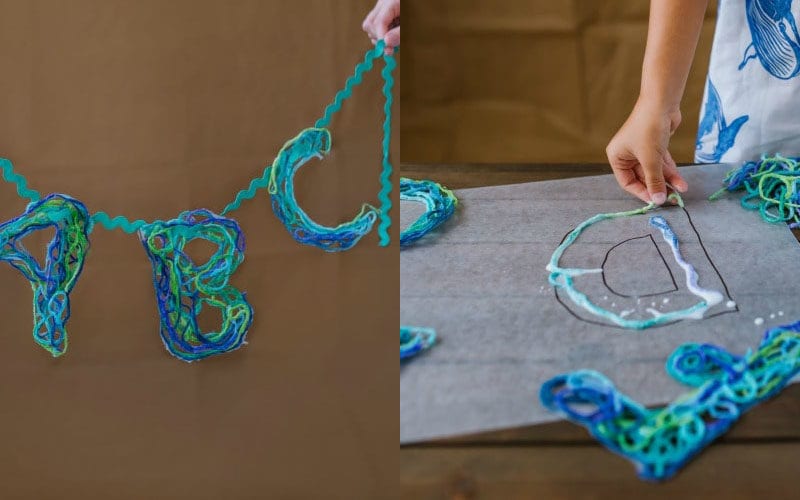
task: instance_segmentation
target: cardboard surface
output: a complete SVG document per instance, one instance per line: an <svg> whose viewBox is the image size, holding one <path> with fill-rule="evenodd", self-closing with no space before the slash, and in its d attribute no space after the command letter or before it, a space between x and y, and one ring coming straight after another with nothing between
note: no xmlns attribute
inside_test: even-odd
<svg viewBox="0 0 800 500"><path fill-rule="evenodd" d="M392 228L393 247L380 249L375 230L350 251L336 255L296 243L273 214L264 191L234 214L246 237L245 261L231 281L246 294L256 313L243 349L189 365L167 354L159 337L157 310L149 262L137 237L96 228L84 272L73 291L68 353L55 360L31 339L31 287L17 270L0 264L0 316L2 320L0 383L0 498L303 498L321 491L343 498L383 498L396 484L397 395L385 389L397 382L397 350L382 333L396 331L398 319L397 228ZM183 210L203 207L219 211L273 160L283 143L313 124L371 45L359 26L374 2L368 0L240 1L1 1L0 18L0 117L0 149L41 193L62 192L82 200L90 210L147 218L173 218ZM320 223L333 224L352 218L364 202L378 204L383 99L378 65L332 123L333 149L329 158L308 163L297 176L296 188L300 205ZM11 186L0 182L0 219L7 220L26 208ZM30 247L38 254L46 239L33 235ZM394 160L398 159L398 137L393 138Z"/></svg>
<svg viewBox="0 0 800 500"><path fill-rule="evenodd" d="M737 195L710 202L706 198L719 187L728 166L716 165L681 169L690 186L685 208L669 207L647 214L605 221L589 227L563 255L560 267L603 268L605 273L577 277L576 284L594 302L617 313L630 309L628 318L649 318L648 307L663 312L689 307L700 299L687 291L685 276L659 232L648 225L650 215L663 215L677 235L684 258L696 267L701 287L717 290L724 295L723 302L708 311L703 320L687 320L641 331L620 329L589 313L549 286L547 265L554 250L570 230L595 214L635 209L642 205L621 191L611 175L505 186L458 190L459 210L438 235L401 252L401 324L434 327L439 343L429 351L401 366L401 443L549 421L558 418L540 405L537 394L542 383L558 373L589 368L604 373L623 391L645 405L665 403L688 390L667 376L663 364L676 347L687 342L709 342L739 354L757 346L765 330L800 318L794 291L800 272L794 264L800 257L800 246L787 226L764 223L757 213L741 209ZM401 205L401 227L408 225L419 210L405 202Z"/></svg>
<svg viewBox="0 0 800 500"><path fill-rule="evenodd" d="M406 22L401 57L405 69L402 117L402 158L405 163L476 163L605 162L605 146L626 119L638 97L647 30L649 2L618 0L571 0L555 2L546 0L404 0ZM716 18L716 2L711 1L682 103L683 122L671 140L671 153L678 162L693 162L696 132Z"/></svg>

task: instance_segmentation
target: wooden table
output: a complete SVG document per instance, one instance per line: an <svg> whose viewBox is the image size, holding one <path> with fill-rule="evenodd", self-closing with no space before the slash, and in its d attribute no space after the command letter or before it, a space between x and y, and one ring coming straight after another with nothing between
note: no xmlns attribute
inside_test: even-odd
<svg viewBox="0 0 800 500"><path fill-rule="evenodd" d="M726 434L708 448L668 482L657 484L639 481L631 463L600 446L584 428L565 421L433 441L401 447L400 464L401 491L404 498L423 499L445 498L462 499L482 498L501 499L615 498L636 500L646 498L760 498L764 499L800 498L800 384L788 387L777 397L751 410ZM603 174L609 173L608 165L401 165L401 176L434 180L454 189Z"/></svg>

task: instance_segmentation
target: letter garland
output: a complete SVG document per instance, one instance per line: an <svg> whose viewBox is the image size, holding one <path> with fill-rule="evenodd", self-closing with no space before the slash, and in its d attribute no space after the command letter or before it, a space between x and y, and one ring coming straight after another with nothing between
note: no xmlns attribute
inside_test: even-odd
<svg viewBox="0 0 800 500"><path fill-rule="evenodd" d="M170 221L131 220L123 216L111 217L102 210L91 215L81 202L62 194L44 196L29 187L25 178L15 171L10 161L0 158L0 172L4 180L15 185L19 196L31 202L23 214L0 225L0 260L7 261L30 281L33 291L33 335L36 342L56 357L66 353L68 341L65 325L70 315L69 295L81 273L89 246L89 235L96 225L130 234L137 232L153 267L153 277L161 323L160 334L168 352L187 362L231 351L243 345L254 313L244 294L229 284L229 279L244 258L245 240L237 222L224 216L238 209L243 201L254 198L259 190L267 188L273 210L296 241L330 252L347 251L368 233L377 220L381 247L389 245L391 175L390 148L393 71L396 66L395 54L384 54L385 45L382 41L369 51L315 125L286 143L270 166L217 215L208 209L191 210ZM383 127L381 189L378 196L380 208L366 204L353 220L334 227L321 226L306 215L295 199L293 182L296 171L311 158L320 157L331 150L331 136L327 129L332 119L380 57L384 60L382 92L385 98ZM42 265L24 247L21 240L28 234L49 227L56 229ZM207 262L196 265L184 251L187 243L199 238L210 242L218 248ZM196 320L205 305L222 311L222 324L218 332L202 332Z"/></svg>

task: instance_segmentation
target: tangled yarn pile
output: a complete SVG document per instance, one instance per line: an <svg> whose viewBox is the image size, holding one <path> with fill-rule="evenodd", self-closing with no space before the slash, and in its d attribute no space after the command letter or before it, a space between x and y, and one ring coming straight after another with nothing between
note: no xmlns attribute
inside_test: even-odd
<svg viewBox="0 0 800 500"><path fill-rule="evenodd" d="M400 326L400 361L410 358L433 346L436 340L436 331L430 328L405 326Z"/></svg>
<svg viewBox="0 0 800 500"><path fill-rule="evenodd" d="M543 384L540 393L541 402L546 407L585 427L607 448L633 462L642 478L652 480L668 479L681 469L688 461L726 431L750 408L775 395L800 371L800 321L768 330L757 350L740 357L710 344L685 344L676 349L667 362L666 371L677 380L696 389L680 397L666 407L649 409L619 392L606 377L596 371L584 370L560 375Z"/></svg>
<svg viewBox="0 0 800 500"><path fill-rule="evenodd" d="M207 210L197 210L182 213L177 219L166 222L157 222L144 226L138 234L153 267L153 278L160 317L160 334L166 348L174 356L189 362L236 349L242 345L253 316L253 311L244 294L229 284L229 279L243 260L245 247L244 237L237 223L233 220L218 216ZM185 252L186 245L194 239L203 239L216 246L216 250L206 263L195 263ZM221 310L222 324L218 332L201 332L197 319L205 305Z"/></svg>
<svg viewBox="0 0 800 500"><path fill-rule="evenodd" d="M53 194L29 205L23 214L0 225L0 260L8 262L30 281L33 292L33 337L36 342L56 357L64 353L68 344L67 333L65 325L70 316L70 305L69 296L82 270L89 247L88 235L90 223L88 211L83 204L67 196ZM55 233L47 248L44 265L38 262L25 247L22 241L25 236L48 227L55 228Z"/></svg>
<svg viewBox="0 0 800 500"><path fill-rule="evenodd" d="M747 162L740 168L729 172L723 182L727 185L712 195L711 200L718 199L723 193L743 190L747 193L741 199L741 206L750 210L758 210L762 218L768 222L788 222L791 228L800 227L800 166L797 159L783 157L777 155L773 157L764 157L760 160L755 162Z"/></svg>
<svg viewBox="0 0 800 500"><path fill-rule="evenodd" d="M400 200L413 201L424 203L427 210L412 224L401 233L400 240L401 247L409 246L448 220L454 214L458 201L453 192L437 183L427 180L414 180L406 178L400 178Z"/></svg>

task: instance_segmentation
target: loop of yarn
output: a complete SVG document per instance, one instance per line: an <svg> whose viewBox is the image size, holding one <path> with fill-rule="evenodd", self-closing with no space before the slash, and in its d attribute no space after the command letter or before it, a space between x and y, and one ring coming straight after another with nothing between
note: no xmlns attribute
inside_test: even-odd
<svg viewBox="0 0 800 500"><path fill-rule="evenodd" d="M331 146L331 139L329 131L323 128L312 128L305 130L295 138L285 144L279 153L273 165L269 190L273 210L295 240L303 244L315 246L329 252L335 252L348 250L370 231L378 216L378 210L366 203L353 220L332 228L320 225L311 219L297 203L294 192L294 177L297 170L311 159L328 153Z"/></svg>
<svg viewBox="0 0 800 500"><path fill-rule="evenodd" d="M758 210L763 220L773 223L778 222L788 222L791 228L800 227L800 166L797 159L784 157L777 155L773 157L763 157L758 161L745 162L743 166L728 173L723 181L726 186L711 195L710 200L715 200L725 193L744 190L746 192L740 201L743 208L750 210Z"/></svg>
<svg viewBox="0 0 800 500"><path fill-rule="evenodd" d="M589 370L581 370L556 376L542 385L539 398L545 407L588 429L594 437L610 450L634 463L641 478L649 480L663 480L672 477L692 458L728 429L749 409L778 393L800 370L800 321L791 324L771 329L766 332L757 350L740 357L732 354L719 347L707 344L683 344L671 355L666 364L666 371L678 381L696 388L664 407L648 409L617 390L603 374Z"/></svg>
<svg viewBox="0 0 800 500"><path fill-rule="evenodd" d="M426 211L406 229L401 232L400 241L401 248L409 246L448 220L453 214L459 202L452 191L435 182L428 180L414 180L407 178L400 178L400 199L406 201L412 201L424 203L426 207Z"/></svg>
<svg viewBox="0 0 800 500"><path fill-rule="evenodd" d="M30 281L33 292L33 336L35 341L55 357L62 355L67 350L68 339L65 325L70 316L69 295L75 285L82 270L89 247L88 233L91 222L85 206L76 200L62 194L52 194L42 199L31 203L23 214L0 225L0 260L5 261L17 269ZM25 247L22 240L26 235L50 227L54 228L55 233L48 245L44 265L38 262Z"/></svg>
<svg viewBox="0 0 800 500"><path fill-rule="evenodd" d="M408 326L400 326L400 360L408 359L428 349L434 345L436 340L436 334L435 330L431 328Z"/></svg>
<svg viewBox="0 0 800 500"><path fill-rule="evenodd" d="M245 242L243 234L235 221L217 215L207 210L196 210L182 213L176 220L149 224L140 229L139 236L153 267L153 281L159 308L161 337L168 352L187 362L235 350L243 344L253 317L253 311L244 294L229 284L229 279L244 259ZM216 250L206 263L195 263L184 251L187 244L196 239L206 240L215 246ZM222 325L217 332L202 332L197 321L204 306L220 309L222 316Z"/></svg>

